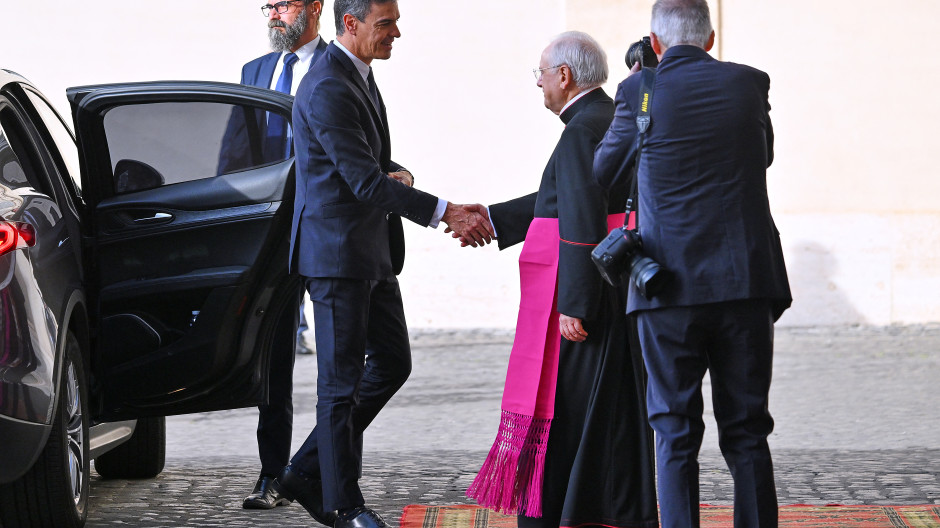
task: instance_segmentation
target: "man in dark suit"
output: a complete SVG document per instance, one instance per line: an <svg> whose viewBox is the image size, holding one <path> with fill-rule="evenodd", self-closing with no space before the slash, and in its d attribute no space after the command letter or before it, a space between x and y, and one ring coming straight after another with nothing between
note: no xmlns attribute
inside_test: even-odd
<svg viewBox="0 0 940 528"><path fill-rule="evenodd" d="M289 303L279 320L277 332L272 348L269 373L269 399L267 404L259 406L259 419L257 433L261 471L253 491L243 500L243 507L249 509L270 509L290 502L274 490L273 483L276 476L289 461L292 431L292 380L295 350L303 351L302 335L296 330L298 317L303 317L302 290L298 289L298 299ZM327 46L318 33L322 4L320 0L279 1L262 7L268 18L269 38L273 52L249 62L242 69L241 84L267 88L293 94L305 73L322 55ZM275 134L267 134L272 120L282 118L260 112L255 117L260 136L267 138L263 147L266 161L272 162L286 160L291 154L288 128L284 126ZM252 165L248 160L234 161L250 152L245 148L227 148L229 169L236 170ZM234 131L248 127L236 109L230 122L226 144L237 145L237 141L231 143Z"/></svg>
<svg viewBox="0 0 940 528"><path fill-rule="evenodd" d="M753 68L715 60L706 53L715 41L706 0L658 0L652 10L651 43L660 59L649 111L651 120L638 169L638 227L645 253L673 273L670 285L651 300L643 297L631 283L627 311L636 313L643 352L649 375L647 406L650 422L657 435L658 486L662 523L665 528L699 526L698 454L704 430L701 387L705 370L709 370L720 446L735 483L735 527L777 526L777 503L772 464L767 439L774 426L767 404L772 370L773 324L792 301L779 236L771 216L766 187L766 170L773 158L773 135L768 104L769 76ZM628 180L636 156L637 116L641 75L632 75L618 87L614 122L595 153L594 176L605 188Z"/></svg>
<svg viewBox="0 0 940 528"><path fill-rule="evenodd" d="M313 304L318 365L316 427L276 481L279 490L285 497L298 500L316 521L338 528L363 528L387 526L378 515L366 506L358 484L361 468L363 431L407 378L411 369L410 347L397 277L405 259L401 216L423 226L437 227L439 221L479 244L491 241L491 228L481 205L456 205L411 187L414 177L400 165L392 161L389 130L384 103L371 73L371 61L390 58L393 41L400 36L398 3L393 0L337 0L334 8L337 38L301 82L294 104L293 123L297 170L290 264L304 277Z"/></svg>

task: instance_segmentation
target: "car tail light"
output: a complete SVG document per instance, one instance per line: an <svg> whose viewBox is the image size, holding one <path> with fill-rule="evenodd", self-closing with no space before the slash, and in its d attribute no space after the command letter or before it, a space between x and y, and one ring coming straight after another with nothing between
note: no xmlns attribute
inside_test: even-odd
<svg viewBox="0 0 940 528"><path fill-rule="evenodd" d="M35 230L32 225L24 222L4 222L0 221L0 255L3 255L14 250L34 246L36 241L36 235Z"/></svg>

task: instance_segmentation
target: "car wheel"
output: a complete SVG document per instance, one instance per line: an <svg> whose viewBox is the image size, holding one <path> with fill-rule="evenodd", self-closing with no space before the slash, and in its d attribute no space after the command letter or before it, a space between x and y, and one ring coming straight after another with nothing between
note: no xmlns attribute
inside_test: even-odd
<svg viewBox="0 0 940 528"><path fill-rule="evenodd" d="M164 417L138 419L134 432L128 440L115 448L95 458L95 471L104 478L120 478L127 479L152 478L158 475L163 471L165 463L165 444L166 438Z"/></svg>
<svg viewBox="0 0 940 528"><path fill-rule="evenodd" d="M62 377L51 432L39 459L25 475L16 481L0 487L0 526L7 528L30 527L78 528L85 524L89 493L89 451L88 432L89 424L85 372L79 342L71 332L67 332Z"/></svg>

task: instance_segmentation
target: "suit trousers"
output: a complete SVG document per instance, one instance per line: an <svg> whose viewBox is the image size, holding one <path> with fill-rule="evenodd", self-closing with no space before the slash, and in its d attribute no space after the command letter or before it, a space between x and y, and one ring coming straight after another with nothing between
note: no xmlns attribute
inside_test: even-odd
<svg viewBox="0 0 940 528"><path fill-rule="evenodd" d="M261 464L261 475L274 477L286 466L290 457L293 419L292 392L292 384L295 353L295 337L303 291L299 281L292 280L290 297L278 316L272 342L269 366L269 385L268 400L266 404L259 406L259 419L256 433Z"/></svg>
<svg viewBox="0 0 940 528"><path fill-rule="evenodd" d="M734 524L736 528L777 527L777 501L772 462L767 440L774 423L768 409L768 397L771 379L773 348L773 319L770 301L755 299L641 311L637 313L638 327L644 360L648 371L647 404L650 425L655 430L659 501L663 528L699 527L699 473L698 456L704 432L702 382L706 369L710 373L713 405L719 436L719 446L734 479Z"/></svg>
<svg viewBox="0 0 940 528"><path fill-rule="evenodd" d="M405 382L411 371L411 353L401 296L397 277L384 280L368 280L337 278L307 278L307 287L313 307L318 370L317 387L317 424L291 461L291 465L303 475L322 478L324 508L329 511L348 508L365 504L357 481L361 477L363 432L389 400Z"/></svg>

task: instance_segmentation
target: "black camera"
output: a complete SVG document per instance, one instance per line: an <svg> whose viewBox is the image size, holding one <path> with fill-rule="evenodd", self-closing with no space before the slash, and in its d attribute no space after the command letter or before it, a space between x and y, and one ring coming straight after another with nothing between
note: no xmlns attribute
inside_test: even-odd
<svg viewBox="0 0 940 528"><path fill-rule="evenodd" d="M642 242L640 236L633 230L629 230L624 226L612 230L606 238L598 244L591 254L593 260L603 278L612 285L617 286L621 284L621 276L627 272L641 294L648 299L653 297L660 293L669 281L670 275L668 271L642 252Z"/></svg>
<svg viewBox="0 0 940 528"><path fill-rule="evenodd" d="M649 36L645 36L640 40L630 45L625 56L625 61L628 68L632 69L635 63L639 62L642 67L651 67L655 68L658 64L658 59L652 48Z"/></svg>

